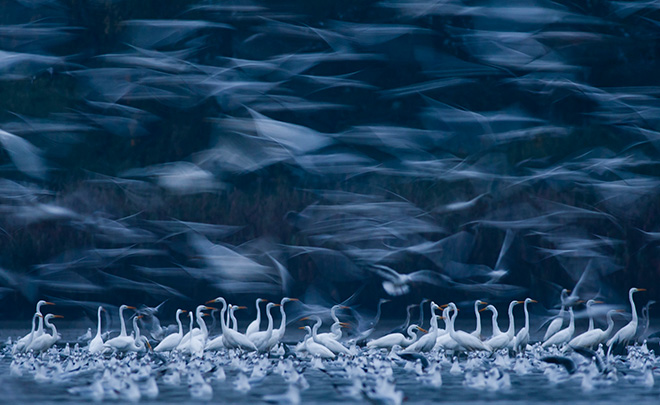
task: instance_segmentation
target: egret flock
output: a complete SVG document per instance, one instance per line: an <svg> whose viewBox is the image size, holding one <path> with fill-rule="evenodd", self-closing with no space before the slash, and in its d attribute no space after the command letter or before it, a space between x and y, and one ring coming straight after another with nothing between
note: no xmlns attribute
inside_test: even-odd
<svg viewBox="0 0 660 405"><path fill-rule="evenodd" d="M42 312L52 302L38 301L29 334L13 341L9 337L3 354L11 359L10 374L18 378L32 378L41 382L70 382L72 376L88 375L87 384L67 387L68 394L92 400L136 400L157 398L161 387L187 386L192 399L211 400L218 383L244 396L269 376L278 376L287 384L284 392L260 396L266 402L299 403L302 393L311 386L306 378L307 370L318 370L328 377L338 394L354 400L364 399L379 403L401 403L406 397L395 385L401 372L413 374L420 386L441 390L443 375L463 376L463 386L481 390L511 390L511 375L544 374L553 385L578 379L582 389L589 391L596 387L617 384L624 378L626 383L649 387L654 385L654 370L660 362L645 341L639 341L639 322L634 294L645 289L631 288L629 294L631 320L615 332L615 315L628 311L610 308L606 313L607 327L599 330L594 324L594 307L605 303L598 301L568 300L567 290L562 291L562 308L556 318L544 323L545 330L531 330L529 306L538 302L530 298L512 301L508 306L508 328L500 327L497 307L481 300L474 301L475 329L466 331L456 328L459 316L467 318L453 302L441 305L425 299L418 306L429 308L428 329L424 328L424 311L420 311L420 320L413 324L409 305L405 323L390 331L371 320L366 328L352 322L354 308L337 304L330 309L332 321L329 332L320 333L324 320L317 314L287 320L287 307L299 300L285 297L278 303L257 299L255 320L242 330L235 313L244 307L229 303L222 297L210 300L192 310L178 309L175 315L176 327L162 329L172 333L151 333L136 307L124 305L119 306L120 331L114 338L103 328L104 307L98 306L96 334L85 343L69 341L63 342L54 322L60 315ZM587 331L577 333L575 308L584 304L589 320ZM204 319L218 312L220 329L214 333ZM484 333L481 316L486 310L492 314L490 334ZM522 327L516 327L515 308L522 305L524 319ZM132 333L128 333L126 323L127 312L132 310ZM296 342L297 329L305 330L305 336ZM378 318L387 300L380 300ZM531 337L537 334L544 337L537 341ZM279 320L274 319L274 312L279 312Z"/></svg>

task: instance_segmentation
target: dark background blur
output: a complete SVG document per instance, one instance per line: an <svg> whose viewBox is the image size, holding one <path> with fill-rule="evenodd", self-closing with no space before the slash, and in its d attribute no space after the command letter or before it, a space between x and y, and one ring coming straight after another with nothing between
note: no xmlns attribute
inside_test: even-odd
<svg viewBox="0 0 660 405"><path fill-rule="evenodd" d="M589 267L582 294L622 302L629 286L650 288L646 298L660 298L659 219L660 11L653 3L604 1L510 2L446 1L234 1L52 1L4 1L0 3L0 129L4 130L0 152L0 279L3 317L29 316L36 300L44 297L88 310L97 302L190 305L222 294L243 304L257 295L296 296L320 303L341 302L363 286L357 301L370 309L384 295L379 276L369 272L370 264L385 264L402 274L427 268L467 287L413 283L411 293L396 299L401 304L429 297L442 301L481 298L488 268L495 268L507 230L514 238L502 264L508 272L495 283L521 287L548 307L555 306L560 287L572 288ZM250 259L248 267L214 272L212 261L199 247L208 241ZM417 253L409 247L443 240L462 234L459 243L440 245L437 255ZM289 270L290 284L274 276L275 262ZM387 315L401 315L404 306L395 304ZM505 301L510 295L495 293L490 299ZM323 253L294 247L328 249ZM404 227L420 220L417 228Z"/></svg>

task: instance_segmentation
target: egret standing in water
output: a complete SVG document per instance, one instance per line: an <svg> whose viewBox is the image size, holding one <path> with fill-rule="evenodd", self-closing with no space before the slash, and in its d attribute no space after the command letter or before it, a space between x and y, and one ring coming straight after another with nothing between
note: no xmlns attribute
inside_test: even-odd
<svg viewBox="0 0 660 405"><path fill-rule="evenodd" d="M55 318L64 318L60 315L51 314L47 314L44 318L44 323L46 327L50 328L51 334L44 333L40 336L35 336L29 346L27 346L27 351L31 350L35 352L41 352L47 350L55 344L60 338L55 325L50 323L50 319Z"/></svg>
<svg viewBox="0 0 660 405"><path fill-rule="evenodd" d="M89 342L88 349L89 353L98 353L104 350L104 344L102 336L102 313L106 310L101 306L99 306L97 312L97 332L94 338Z"/></svg>
<svg viewBox="0 0 660 405"><path fill-rule="evenodd" d="M178 332L173 333L164 338L154 349L154 352L161 352L174 350L181 342L184 335L183 332L183 328L181 320L180 315L187 312L187 310L177 309L175 317L178 325Z"/></svg>
<svg viewBox="0 0 660 405"><path fill-rule="evenodd" d="M625 344L633 339L637 331L638 323L638 317L633 297L633 294L637 292L646 291L646 289L634 288L634 287L629 290L629 300L631 307L632 316L632 320L626 325L619 330L612 338L607 341L607 346L609 346L608 353L611 351L613 345L619 344L621 343Z"/></svg>

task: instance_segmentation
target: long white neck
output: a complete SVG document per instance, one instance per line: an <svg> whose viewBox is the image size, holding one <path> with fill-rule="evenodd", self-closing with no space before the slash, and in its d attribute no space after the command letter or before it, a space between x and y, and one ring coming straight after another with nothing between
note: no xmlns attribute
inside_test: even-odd
<svg viewBox="0 0 660 405"><path fill-rule="evenodd" d="M319 318L317 318L316 322L312 328L312 336L315 342L317 339L317 333L322 323L321 319Z"/></svg>
<svg viewBox="0 0 660 405"><path fill-rule="evenodd" d="M120 320L120 336L124 337L127 336L125 321L123 317L123 310L126 308L122 305L119 310Z"/></svg>
<svg viewBox="0 0 660 405"><path fill-rule="evenodd" d="M608 325L605 331L604 332L605 336L609 336L611 333L614 327L613 314L617 311L609 311L607 314L607 319Z"/></svg>
<svg viewBox="0 0 660 405"><path fill-rule="evenodd" d="M501 332L497 321L498 313L494 306L489 309L492 311L492 331L494 335L500 334Z"/></svg>
<svg viewBox="0 0 660 405"><path fill-rule="evenodd" d="M570 320L568 329L573 333L575 329L574 314L573 310L574 309L570 308L569 309Z"/></svg>
<svg viewBox="0 0 660 405"><path fill-rule="evenodd" d="M257 326L258 324L260 328L261 320L261 314L260 305L261 299L257 299L255 304L257 313L256 315L255 322L257 322Z"/></svg>
<svg viewBox="0 0 660 405"><path fill-rule="evenodd" d="M38 324L37 335L41 335L43 333L44 327L44 321L43 317L39 317L38 322ZM36 313L43 315L41 312L41 308L45 303L45 301L41 300L37 303L36 309Z"/></svg>
<svg viewBox="0 0 660 405"><path fill-rule="evenodd" d="M40 318L38 313L36 313L33 315L32 324L32 328L28 339L28 343L26 346L26 347L30 345L33 340L35 334L36 322L36 318Z"/></svg>
<svg viewBox="0 0 660 405"><path fill-rule="evenodd" d="M101 337L102 333L102 324L101 326L102 318L102 307L99 306L98 310L97 311L97 333L96 337Z"/></svg>
<svg viewBox="0 0 660 405"><path fill-rule="evenodd" d="M220 302L222 303L222 307L220 315L220 319L221 327L223 333L223 335L228 328L225 321L225 316L227 309L227 304L225 300L221 298Z"/></svg>
<svg viewBox="0 0 660 405"><path fill-rule="evenodd" d="M234 331L238 331L238 329L237 320L235 316L235 312L237 307L232 307L230 310L230 315L232 323L232 328Z"/></svg>
<svg viewBox="0 0 660 405"><path fill-rule="evenodd" d="M135 339L134 339L136 343L137 344L140 338L140 330L138 326L138 318L137 315L134 319L133 317L133 329L135 332Z"/></svg>
<svg viewBox="0 0 660 405"><path fill-rule="evenodd" d="M194 320L193 313L191 312L189 313L190 323L189 344L192 351L192 345L193 333L192 333L194 326Z"/></svg>
<svg viewBox="0 0 660 405"><path fill-rule="evenodd" d="M633 297L634 292L636 292L632 288L629 292L629 299L631 306L632 315L632 319L631 324L634 324L636 328L638 322L638 316L636 310L636 308Z"/></svg>
<svg viewBox="0 0 660 405"><path fill-rule="evenodd" d="M476 328L474 332L475 334L480 335L481 335L481 328L482 330L481 323L481 317L478 306L479 305L479 301L475 301L474 308L474 310L476 318Z"/></svg>
<svg viewBox="0 0 660 405"><path fill-rule="evenodd" d="M283 336L286 330L286 315L285 311L284 306L287 301L282 300L284 301L281 301L280 311L281 315L281 321L280 325L278 329L278 334L279 336Z"/></svg>
<svg viewBox="0 0 660 405"><path fill-rule="evenodd" d="M528 305L529 301L525 299L524 306L525 323L525 327L528 332L529 330L529 318Z"/></svg>
<svg viewBox="0 0 660 405"><path fill-rule="evenodd" d="M57 330L54 324L50 323L49 319L46 319L44 322L47 327L51 330L51 334L53 337L57 337Z"/></svg>
<svg viewBox="0 0 660 405"><path fill-rule="evenodd" d="M266 335L269 339L271 335L272 337L273 325L273 318L271 312L271 310L274 305L275 304L269 303L266 308L266 315L268 319L268 326L266 331Z"/></svg>
<svg viewBox="0 0 660 405"><path fill-rule="evenodd" d="M406 346L408 346L416 341L418 337L419 336L413 332L417 329L417 325L410 325L407 329L407 333L410 339L406 339Z"/></svg>
<svg viewBox="0 0 660 405"><path fill-rule="evenodd" d="M587 314L589 319L588 330L589 331L593 330L594 328L594 321L593 316L591 310L592 301L589 301L587 304Z"/></svg>
<svg viewBox="0 0 660 405"><path fill-rule="evenodd" d="M183 330L182 323L180 317L180 316L182 313L183 312L179 309L176 313L176 320L179 328L179 332L178 332L180 336L183 336Z"/></svg>
<svg viewBox="0 0 660 405"><path fill-rule="evenodd" d="M509 326L507 332L508 335L512 338L514 337L515 333L515 321L513 313L513 310L516 304L515 300L511 302L508 310L509 322Z"/></svg>
<svg viewBox="0 0 660 405"><path fill-rule="evenodd" d="M450 318L449 325L448 323L449 332L450 336L455 340L456 333L454 325L456 317L457 317L458 313L457 309L454 306L453 311L454 311Z"/></svg>
<svg viewBox="0 0 660 405"><path fill-rule="evenodd" d="M202 310L206 307L204 306L198 306L196 310L196 318L198 325L199 325L202 332L203 336L208 336L208 330L205 322L203 319L202 314Z"/></svg>

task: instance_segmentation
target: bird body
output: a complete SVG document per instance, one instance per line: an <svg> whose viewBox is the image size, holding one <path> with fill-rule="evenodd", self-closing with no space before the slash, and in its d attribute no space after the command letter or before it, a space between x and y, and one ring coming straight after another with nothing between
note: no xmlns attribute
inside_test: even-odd
<svg viewBox="0 0 660 405"><path fill-rule="evenodd" d="M553 345L559 345L570 342L575 330L575 322L573 310L572 308L569 308L569 313L570 319L568 327L556 333L543 343L541 347L545 348L549 347Z"/></svg>
<svg viewBox="0 0 660 405"><path fill-rule="evenodd" d="M507 332L492 337L485 343L489 346L494 350L502 349L508 347L515 338L515 320L513 312L515 305L519 304L519 301L513 300L510 304L508 310L509 324Z"/></svg>
<svg viewBox="0 0 660 405"><path fill-rule="evenodd" d="M33 338L31 343L27 346L26 350L28 351L41 352L46 350L53 346L60 338L55 325L50 323L50 319L55 318L64 318L60 315L48 314L44 317L44 324L52 330L50 335L44 332L41 336L37 336Z"/></svg>
<svg viewBox="0 0 660 405"><path fill-rule="evenodd" d="M621 343L626 343L634 338L637 330L638 324L638 317L633 297L633 294L640 291L645 291L645 289L631 288L629 291L629 300L631 307L632 316L632 320L628 324L623 327L611 338L607 342L607 346L611 347L616 344Z"/></svg>
<svg viewBox="0 0 660 405"><path fill-rule="evenodd" d="M481 350L489 351L492 349L488 344L483 342L479 339L471 334L467 333L463 331L455 331L455 320L458 314L457 308L454 303L450 303L449 306L454 311L450 318L449 327L449 333L452 339L456 341L457 343L468 351L472 351Z"/></svg>
<svg viewBox="0 0 660 405"><path fill-rule="evenodd" d="M413 333L416 330L425 331L418 326L413 324L409 326L407 330L408 338L400 333L394 333L383 336L377 339L372 340L367 343L367 348L385 348L390 349L397 345L405 348L416 341L418 339L418 335Z"/></svg>
<svg viewBox="0 0 660 405"><path fill-rule="evenodd" d="M184 336L182 323L180 317L181 314L187 312L187 310L177 309L175 317L178 325L178 332L173 333L167 336L154 348L154 352L164 352L174 350L180 344L183 337Z"/></svg>
<svg viewBox="0 0 660 405"><path fill-rule="evenodd" d="M102 306L99 306L97 312L97 332L94 338L89 342L88 349L89 353L97 353L101 352L105 350L104 345L102 334L102 328L101 321L102 323L102 318L101 314L104 310Z"/></svg>
<svg viewBox="0 0 660 405"><path fill-rule="evenodd" d="M530 298L526 298L523 302L524 302L524 307L525 325L518 333L515 337L514 342L514 350L518 351L525 349L529 341L529 329L530 331L529 319L528 304L538 302Z"/></svg>
<svg viewBox="0 0 660 405"><path fill-rule="evenodd" d="M599 329L595 329L589 330L577 336L570 340L569 345L573 348L579 347L584 348L591 348L596 346L605 341L610 335L614 326L612 315L619 310L612 310L607 313L607 319L608 325L605 330Z"/></svg>

